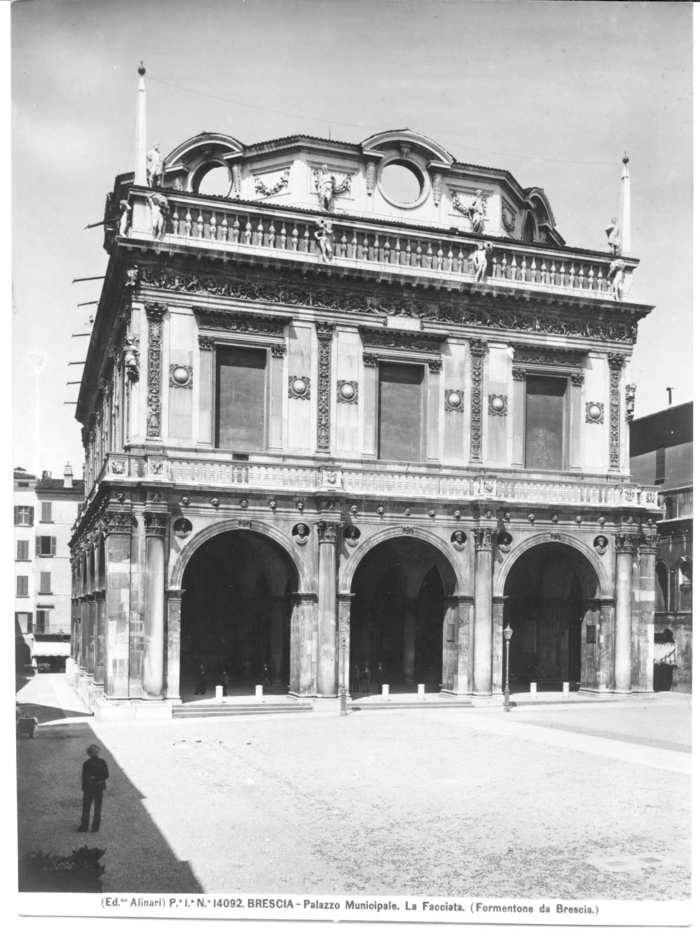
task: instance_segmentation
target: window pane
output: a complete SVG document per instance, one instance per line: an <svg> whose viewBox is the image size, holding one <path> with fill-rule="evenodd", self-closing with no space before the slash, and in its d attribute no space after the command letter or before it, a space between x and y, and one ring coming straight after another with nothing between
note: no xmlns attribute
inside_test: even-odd
<svg viewBox="0 0 700 934"><path fill-rule="evenodd" d="M17 543L17 560L29 560L29 540L19 540Z"/></svg>
<svg viewBox="0 0 700 934"><path fill-rule="evenodd" d="M51 593L51 572L40 572L40 591L43 593Z"/></svg>
<svg viewBox="0 0 700 934"><path fill-rule="evenodd" d="M535 469L558 470L563 469L564 412L564 401L567 385L567 380L551 377L538 377L527 378L526 427L526 467Z"/></svg>
<svg viewBox="0 0 700 934"><path fill-rule="evenodd" d="M16 589L17 596L28 596L28 576L18 576L17 579L17 591Z"/></svg>
<svg viewBox="0 0 700 934"><path fill-rule="evenodd" d="M662 563L657 563L656 568L655 608L656 612L668 612L668 573L666 565Z"/></svg>
<svg viewBox="0 0 700 934"><path fill-rule="evenodd" d="M41 517L42 521L52 521L52 502L41 502Z"/></svg>
<svg viewBox="0 0 700 934"><path fill-rule="evenodd" d="M36 632L43 633L47 631L49 627L49 615L48 611L38 610L36 616Z"/></svg>
<svg viewBox="0 0 700 934"><path fill-rule="evenodd" d="M245 450L264 450L265 426L264 422L265 402L265 383L267 354L265 350L249 348L226 348L217 350L217 447Z"/></svg>
<svg viewBox="0 0 700 934"><path fill-rule="evenodd" d="M52 540L50 536L40 536L39 541L40 542L39 553L42 556L51 556L52 552Z"/></svg>
<svg viewBox="0 0 700 934"><path fill-rule="evenodd" d="M398 364L381 364L379 370L379 458L387 460L417 461L421 459L421 426L423 367Z"/></svg>

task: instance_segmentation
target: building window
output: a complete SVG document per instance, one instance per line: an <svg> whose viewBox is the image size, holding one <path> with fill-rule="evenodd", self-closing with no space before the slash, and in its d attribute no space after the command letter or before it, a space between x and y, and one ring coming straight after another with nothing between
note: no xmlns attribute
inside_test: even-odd
<svg viewBox="0 0 700 934"><path fill-rule="evenodd" d="M666 448L660 448L656 450L655 479L655 484L659 484L665 482L666 470Z"/></svg>
<svg viewBox="0 0 700 934"><path fill-rule="evenodd" d="M538 376L527 376L526 395L526 439L525 466L530 469L557 470L564 470L565 404L568 381L560 377Z"/></svg>
<svg viewBox="0 0 700 934"><path fill-rule="evenodd" d="M23 633L31 633L33 630L32 620L33 614L26 612L15 612L15 629Z"/></svg>
<svg viewBox="0 0 700 934"><path fill-rule="evenodd" d="M52 503L46 501L41 503L41 522L52 522Z"/></svg>
<svg viewBox="0 0 700 934"><path fill-rule="evenodd" d="M36 623L35 632L40 633L47 633L50 629L50 611L46 610L37 610L36 615Z"/></svg>
<svg viewBox="0 0 700 934"><path fill-rule="evenodd" d="M664 519L670 519L675 518L674 499L670 496L664 499Z"/></svg>
<svg viewBox="0 0 700 934"><path fill-rule="evenodd" d="M679 562L677 579L678 587L678 610L681 612L687 612L692 610L692 559L685 557Z"/></svg>
<svg viewBox="0 0 700 934"><path fill-rule="evenodd" d="M14 524L18 526L33 526L34 520L34 507L28 506L14 506Z"/></svg>
<svg viewBox="0 0 700 934"><path fill-rule="evenodd" d="M383 460L418 461L422 459L422 403L425 366L383 363L379 367L378 457Z"/></svg>
<svg viewBox="0 0 700 934"><path fill-rule="evenodd" d="M56 538L51 536L38 536L36 539L36 556L49 557L55 556L56 550Z"/></svg>
<svg viewBox="0 0 700 934"><path fill-rule="evenodd" d="M677 517L691 517L693 513L693 490L682 492L677 494L676 498L677 504Z"/></svg>
<svg viewBox="0 0 700 934"><path fill-rule="evenodd" d="M668 590L669 578L667 565L663 562L658 562L655 569L656 573L655 598L655 612L668 612Z"/></svg>
<svg viewBox="0 0 700 934"><path fill-rule="evenodd" d="M16 579L16 597L29 597L29 580L28 576L18 576Z"/></svg>
<svg viewBox="0 0 700 934"><path fill-rule="evenodd" d="M219 347L217 351L216 364L216 447L247 451L265 450L265 428L267 351L262 349L237 347L225 348Z"/></svg>
<svg viewBox="0 0 700 934"><path fill-rule="evenodd" d="M47 594L51 593L51 572L46 572L42 571L40 574L40 585L39 592L43 594Z"/></svg>
<svg viewBox="0 0 700 934"><path fill-rule="evenodd" d="M18 540L16 544L17 544L17 548L16 559L20 561L25 561L29 560L29 540Z"/></svg>

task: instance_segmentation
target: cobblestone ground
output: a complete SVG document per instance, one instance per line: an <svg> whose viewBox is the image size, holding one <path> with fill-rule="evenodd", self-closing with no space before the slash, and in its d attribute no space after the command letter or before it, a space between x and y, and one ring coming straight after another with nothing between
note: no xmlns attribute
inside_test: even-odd
<svg viewBox="0 0 700 934"><path fill-rule="evenodd" d="M19 853L37 849L62 854L86 842L106 848L104 889L109 892L172 892L344 894L623 899L687 899L690 895L690 779L687 768L690 720L689 699L674 697L662 702L515 711L506 717L510 735L497 734L506 715L497 710L360 712L344 718L303 714L144 724L103 724L90 719L40 727L34 740L18 740ZM102 829L88 838L75 832L80 812L79 772L86 745L97 737L112 774L105 800ZM653 853L671 860L657 867L613 872L594 867L587 859ZM589 742L586 750L551 744L572 738ZM623 761L631 746L643 761ZM607 741L605 755L595 752L597 738ZM547 727L547 742L539 740L537 728Z"/></svg>

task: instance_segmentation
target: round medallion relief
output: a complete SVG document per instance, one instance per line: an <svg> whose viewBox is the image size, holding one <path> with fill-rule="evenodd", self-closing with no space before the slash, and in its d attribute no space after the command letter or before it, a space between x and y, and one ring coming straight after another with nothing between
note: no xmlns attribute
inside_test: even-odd
<svg viewBox="0 0 700 934"><path fill-rule="evenodd" d="M188 368L184 366L175 366L172 371L172 380L179 385L186 385L190 379L190 373Z"/></svg>
<svg viewBox="0 0 700 934"><path fill-rule="evenodd" d="M495 413L500 413L504 411L505 407L505 400L502 396L498 395L494 395L490 401L491 410Z"/></svg>
<svg viewBox="0 0 700 934"><path fill-rule="evenodd" d="M292 381L291 387L294 394L300 396L305 394L307 387L305 380L297 378Z"/></svg>
<svg viewBox="0 0 700 934"><path fill-rule="evenodd" d="M587 413L590 421L596 422L601 420L602 416L602 409L600 405L595 403L590 403L587 408Z"/></svg>
<svg viewBox="0 0 700 934"><path fill-rule="evenodd" d="M343 399L350 401L355 397L357 391L355 386L350 382L343 382L339 384L338 390L340 394Z"/></svg>
<svg viewBox="0 0 700 934"><path fill-rule="evenodd" d="M449 407L453 409L459 409L462 403L462 396L460 392L454 390L449 392L448 392L446 400Z"/></svg>

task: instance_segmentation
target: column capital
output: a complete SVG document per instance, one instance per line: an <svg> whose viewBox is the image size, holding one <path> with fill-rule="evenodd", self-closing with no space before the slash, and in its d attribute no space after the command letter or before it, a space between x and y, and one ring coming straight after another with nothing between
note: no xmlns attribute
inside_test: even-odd
<svg viewBox="0 0 700 934"><path fill-rule="evenodd" d="M103 516L105 534L110 535L123 534L130 535L133 527L133 516L131 510L124 510L108 509Z"/></svg>
<svg viewBox="0 0 700 934"><path fill-rule="evenodd" d="M213 337L208 336L199 334L198 337L198 341L200 350L209 351L215 351L215 341Z"/></svg>
<svg viewBox="0 0 700 934"><path fill-rule="evenodd" d="M145 510L144 515L145 530L147 536L164 537L168 521L168 512Z"/></svg>
<svg viewBox="0 0 700 934"><path fill-rule="evenodd" d="M476 551L491 551L494 543L497 530L495 528L483 527L479 527L472 530L474 536Z"/></svg>
<svg viewBox="0 0 700 934"><path fill-rule="evenodd" d="M183 594L185 593L185 589L177 588L173 588L171 589L166 589L165 592L168 600L180 600Z"/></svg>
<svg viewBox="0 0 700 934"><path fill-rule="evenodd" d="M339 522L327 520L321 520L316 523L318 533L319 543L325 543L336 544L337 540L337 535L340 524Z"/></svg>
<svg viewBox="0 0 700 934"><path fill-rule="evenodd" d="M100 603L104 602L106 598L106 591L107 590L104 589L95 591L95 597L97 602Z"/></svg>
<svg viewBox="0 0 700 934"><path fill-rule="evenodd" d="M335 329L334 323L318 321L315 323L318 339L324 341L328 341L332 340Z"/></svg>
<svg viewBox="0 0 700 934"><path fill-rule="evenodd" d="M508 598L507 596L501 595L494 595L492 598L492 602L494 606L503 606Z"/></svg>
<svg viewBox="0 0 700 934"><path fill-rule="evenodd" d="M168 310L167 305L160 303L154 303L146 302L144 306L147 317L154 320L161 320Z"/></svg>
<svg viewBox="0 0 700 934"><path fill-rule="evenodd" d="M639 554L647 554L654 555L656 554L659 537L657 534L645 535L638 545Z"/></svg>
<svg viewBox="0 0 700 934"><path fill-rule="evenodd" d="M312 604L317 602L318 596L316 592L295 592L290 596L298 601L303 604Z"/></svg>
<svg viewBox="0 0 700 934"><path fill-rule="evenodd" d="M634 554L635 548L635 541L633 536L626 534L615 534L615 546L617 554Z"/></svg>

